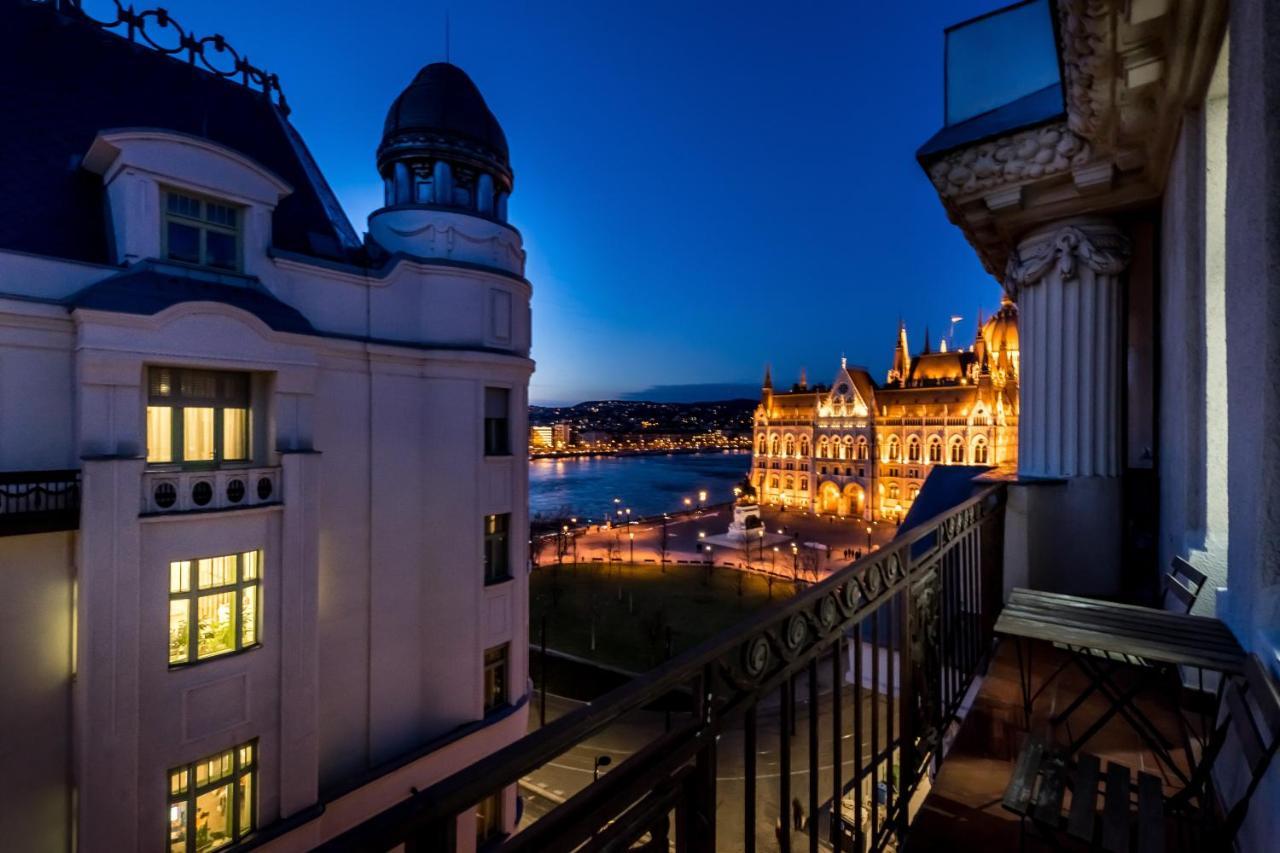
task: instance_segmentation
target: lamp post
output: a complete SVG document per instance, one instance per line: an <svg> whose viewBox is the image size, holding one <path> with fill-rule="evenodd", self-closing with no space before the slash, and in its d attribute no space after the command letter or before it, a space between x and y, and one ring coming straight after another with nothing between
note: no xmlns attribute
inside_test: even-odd
<svg viewBox="0 0 1280 853"><path fill-rule="evenodd" d="M563 565L563 557L565 549L564 543L568 530L568 525L562 525L562 529L557 546L557 561L559 565Z"/></svg>
<svg viewBox="0 0 1280 853"><path fill-rule="evenodd" d="M871 538L872 532L872 528L869 526L866 527L867 543L867 550L870 554L872 543Z"/></svg>
<svg viewBox="0 0 1280 853"><path fill-rule="evenodd" d="M791 548L793 555L793 574L798 574L798 548L796 544L792 542Z"/></svg>
<svg viewBox="0 0 1280 853"><path fill-rule="evenodd" d="M704 490L699 490L698 495L698 508L702 509L707 499L707 492Z"/></svg>
<svg viewBox="0 0 1280 853"><path fill-rule="evenodd" d="M634 564L634 541L635 535L633 531L629 531L629 562Z"/></svg>

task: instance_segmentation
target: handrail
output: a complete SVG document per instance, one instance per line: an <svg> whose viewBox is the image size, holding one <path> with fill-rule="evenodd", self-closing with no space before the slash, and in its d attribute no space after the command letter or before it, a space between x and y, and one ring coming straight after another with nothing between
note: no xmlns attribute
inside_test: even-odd
<svg viewBox="0 0 1280 853"><path fill-rule="evenodd" d="M899 535L890 545L863 557L792 598L762 610L660 666L395 805L323 846L321 850L384 850L446 824L497 789L507 787L625 715L690 682L699 681L702 704L720 711L742 710L744 697L754 702L764 688L790 676L840 642L845 632L861 623L951 557L952 547L998 508L1004 486L995 483L956 506ZM711 725L712 710L706 710L694 731L718 730L724 715ZM594 803L599 795L587 790L572 798L554 814L566 813L587 794ZM633 755L614 772L638 759Z"/></svg>
<svg viewBox="0 0 1280 853"><path fill-rule="evenodd" d="M80 472L76 468L50 470L8 471L0 472L0 535L16 535L77 529L79 522L80 498Z"/></svg>

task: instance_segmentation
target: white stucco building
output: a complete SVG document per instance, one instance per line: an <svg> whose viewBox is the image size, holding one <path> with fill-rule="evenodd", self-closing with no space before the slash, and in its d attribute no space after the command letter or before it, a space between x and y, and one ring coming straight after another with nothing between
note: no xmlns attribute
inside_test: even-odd
<svg viewBox="0 0 1280 853"><path fill-rule="evenodd" d="M182 51L173 57L85 20L70 3L12 3L0 6L0 76L9 122L0 135L0 575L6 590L0 598L0 837L30 850L205 851L235 844L273 850L306 850L523 734L526 720L527 404L531 294L520 234L506 220L512 177L504 134L469 77L451 64L430 64L393 100L382 141L368 140L387 196L360 240L296 132L272 78L219 77ZM514 825L516 796L511 788L458 819L463 847ZM160 20L135 19L160 42Z"/></svg>

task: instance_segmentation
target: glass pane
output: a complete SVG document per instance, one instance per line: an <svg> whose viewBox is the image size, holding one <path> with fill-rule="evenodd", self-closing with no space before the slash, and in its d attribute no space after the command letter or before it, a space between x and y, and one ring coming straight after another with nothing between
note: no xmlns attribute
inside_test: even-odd
<svg viewBox="0 0 1280 853"><path fill-rule="evenodd" d="M252 820L253 816L253 794L254 774L248 773L241 777L238 782L237 805L239 835L243 836L252 830L253 826Z"/></svg>
<svg viewBox="0 0 1280 853"><path fill-rule="evenodd" d="M172 408L164 406L147 406L147 461L152 463L173 461L172 434Z"/></svg>
<svg viewBox="0 0 1280 853"><path fill-rule="evenodd" d="M187 825L188 805L184 802L170 804L169 811L169 843L168 848L171 853L187 853L188 849L187 838Z"/></svg>
<svg viewBox="0 0 1280 853"><path fill-rule="evenodd" d="M201 659L235 650L235 592L229 592L200 597L198 601L198 618L197 657Z"/></svg>
<svg viewBox="0 0 1280 853"><path fill-rule="evenodd" d="M175 561L170 563L170 593L177 593L190 591L190 571L191 561Z"/></svg>
<svg viewBox="0 0 1280 853"><path fill-rule="evenodd" d="M190 600L186 599L171 600L169 606L169 664L188 662L189 657Z"/></svg>
<svg viewBox="0 0 1280 853"><path fill-rule="evenodd" d="M168 258L174 260L192 263L200 263L200 229L194 226L170 220L167 224L167 236Z"/></svg>
<svg viewBox="0 0 1280 853"><path fill-rule="evenodd" d="M187 770L183 770L171 771L171 794L179 794L184 792L187 787Z"/></svg>
<svg viewBox="0 0 1280 853"><path fill-rule="evenodd" d="M239 762L242 769L253 763L254 744L248 744L239 748Z"/></svg>
<svg viewBox="0 0 1280 853"><path fill-rule="evenodd" d="M183 411L184 428L183 457L185 461L212 461L214 457L214 408L187 407Z"/></svg>
<svg viewBox="0 0 1280 853"><path fill-rule="evenodd" d="M233 270L237 268L237 242L234 234L211 230L205 230L206 256L205 263L209 266Z"/></svg>
<svg viewBox="0 0 1280 853"><path fill-rule="evenodd" d="M236 565L237 555L223 556L198 560L198 585L201 590L230 585L235 583L237 579Z"/></svg>
<svg viewBox="0 0 1280 853"><path fill-rule="evenodd" d="M198 218L200 214L200 201L195 198L171 191L167 196L167 210L176 214Z"/></svg>
<svg viewBox="0 0 1280 853"><path fill-rule="evenodd" d="M182 396L188 400L215 401L217 397L217 382L218 376L216 372L201 370L182 370L181 374L180 387Z"/></svg>
<svg viewBox="0 0 1280 853"><path fill-rule="evenodd" d="M1051 6L1046 0L1028 0L947 29L945 57L946 125L952 125L1005 105L1059 82L1058 56L1054 37Z"/></svg>
<svg viewBox="0 0 1280 853"><path fill-rule="evenodd" d="M242 563L242 578L247 581L257 579L259 576L260 551L249 551L241 555Z"/></svg>
<svg viewBox="0 0 1280 853"><path fill-rule="evenodd" d="M234 228L237 222L237 212L236 208L226 205L209 202L206 205L206 217L207 221L229 227Z"/></svg>
<svg viewBox="0 0 1280 853"><path fill-rule="evenodd" d="M246 460L249 456L249 410L241 408L229 408L223 410L223 460Z"/></svg>
<svg viewBox="0 0 1280 853"><path fill-rule="evenodd" d="M227 784L197 796L195 805L196 809L195 818L196 831L195 838L195 850L199 853L220 848L232 843L231 800L232 786Z"/></svg>
<svg viewBox="0 0 1280 853"><path fill-rule="evenodd" d="M258 588L255 584L244 588L241 593L242 645L246 647L256 643Z"/></svg>

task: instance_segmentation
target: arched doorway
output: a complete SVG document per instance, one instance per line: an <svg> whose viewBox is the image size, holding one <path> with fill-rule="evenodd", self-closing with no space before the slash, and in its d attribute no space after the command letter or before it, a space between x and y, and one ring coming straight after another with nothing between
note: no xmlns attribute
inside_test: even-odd
<svg viewBox="0 0 1280 853"><path fill-rule="evenodd" d="M860 517L865 513L865 491L859 484L849 483L844 488L842 502L845 508L844 514Z"/></svg>
<svg viewBox="0 0 1280 853"><path fill-rule="evenodd" d="M834 483L827 481L820 486L818 497L818 511L823 513L842 514L840 488Z"/></svg>

